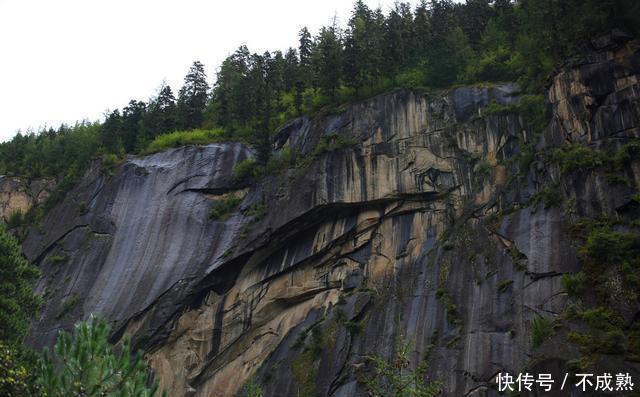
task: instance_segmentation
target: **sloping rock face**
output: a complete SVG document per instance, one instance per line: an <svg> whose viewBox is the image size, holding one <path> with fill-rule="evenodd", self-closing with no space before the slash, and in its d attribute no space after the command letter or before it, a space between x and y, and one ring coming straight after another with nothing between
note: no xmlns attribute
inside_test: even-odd
<svg viewBox="0 0 640 397"><path fill-rule="evenodd" d="M28 257L44 270L38 289L51 298L31 333L32 344L51 344L57 330L96 312L114 322L114 342L129 334L145 352L156 376L170 396L235 396L249 379L260 384L266 396L364 396L372 368L367 357L378 356L393 362L398 345L410 345L410 367L427 364L425 381L441 381L446 396L498 396L493 380L498 372L516 373L527 368L555 374L559 380L580 352L559 332L536 348L531 344L533 318L559 319L570 301L561 278L582 268L567 231L571 216L632 216L640 179L640 164L633 158L622 171L631 183L621 191L611 187L602 172L565 176L541 155L532 161L522 161L535 136L524 116L514 111L491 113L485 109L493 101L506 106L520 101L517 85L505 84L492 87L459 88L431 98L411 91L397 91L354 104L341 114L291 120L276 136L276 147L300 153L299 165L244 187L232 177L233 165L252 154L241 144L214 144L202 148L186 147L142 158L131 157L110 177L101 174L97 163L65 201L49 215L40 231L32 230L23 246ZM638 52L636 44L628 43L597 52L597 57L573 66L554 80L549 97L554 116L538 148L541 154L568 140L583 143L611 140L614 147L638 138ZM213 202L231 194L243 200L228 216L211 221L206 214ZM561 182L561 197L572 205L542 205L536 192ZM608 368L638 375L638 364L614 355L607 358Z"/></svg>

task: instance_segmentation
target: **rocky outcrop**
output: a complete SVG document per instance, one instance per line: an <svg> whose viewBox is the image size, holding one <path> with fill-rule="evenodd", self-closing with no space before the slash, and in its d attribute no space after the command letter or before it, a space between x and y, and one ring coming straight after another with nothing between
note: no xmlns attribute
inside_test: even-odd
<svg viewBox="0 0 640 397"><path fill-rule="evenodd" d="M493 102L506 106L519 103L518 87L512 83L488 87L458 88L431 97L404 89L355 103L342 113L292 120L276 136L277 151L287 148L300 156L299 164L246 186L233 179L233 165L251 155L250 149L236 143L181 148L145 157L130 157L109 178L96 163L82 181L24 242L25 254L44 270L38 289L50 298L30 337L32 345L51 344L56 332L95 312L115 324L114 342L129 334L145 352L156 376L171 396L235 396L250 378L261 384L266 396L366 396L363 381L372 372L367 356L377 355L392 361L395 348L406 341L411 347L410 366L427 363L426 381L442 381L446 396L497 395L493 381L497 372L517 372L527 367L559 374L580 354L559 332L539 347L531 344L533 318L558 318L569 302L561 278L582 268L566 230L570 217L617 213L631 205L640 182L640 165L634 160L623 171L633 185L623 192L612 189L601 173L565 178L545 156L522 162L534 136L524 116L514 111L484 111ZM632 43L601 53L588 64L575 65L555 78L549 97L554 116L538 149L542 154L565 140L587 143L596 139L634 140L638 132L637 49ZM562 179L562 196L573 203L569 212L565 205L541 205L538 192ZM231 194L243 199L236 209L217 219L208 219L208 208ZM608 365L638 375L638 365L613 355Z"/></svg>
<svg viewBox="0 0 640 397"><path fill-rule="evenodd" d="M18 213L25 214L35 205L42 204L56 184L51 179L35 179L29 183L20 178L4 176L0 176L0 217L6 220L13 214Z"/></svg>

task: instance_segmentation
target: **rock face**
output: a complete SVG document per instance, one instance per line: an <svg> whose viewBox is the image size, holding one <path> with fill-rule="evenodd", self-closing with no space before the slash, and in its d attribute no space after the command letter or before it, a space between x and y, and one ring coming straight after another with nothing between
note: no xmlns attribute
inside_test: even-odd
<svg viewBox="0 0 640 397"><path fill-rule="evenodd" d="M493 101L504 106L519 103L518 87L512 83L489 87L458 88L430 98L404 89L356 103L340 114L292 120L275 136L277 149L290 148L302 158L299 165L246 186L233 180L233 166L252 154L248 148L236 143L180 148L142 158L131 157L111 176L101 175L99 163L25 241L24 253L44 271L37 288L49 298L43 314L33 327L30 339L33 345L52 344L56 332L95 312L114 323L113 341L132 335L170 396L235 396L251 378L262 385L265 396L367 396L363 382L372 371L366 356L377 355L392 361L396 347L407 342L411 348L410 366L427 363L426 381L441 381L447 396L499 395L492 383L498 371L516 373L527 367L560 374L579 353L559 332L539 347L531 346L531 321L538 317L554 319L568 306L561 275L578 271L581 266L566 230L569 214L563 206L541 205L534 194L561 178L557 166L539 159L524 163L524 148L535 143L526 116L513 111L493 113L484 110ZM615 139L614 146L638 137L640 125L638 73L640 69L637 45L630 43L609 48L557 75L548 95L554 116L538 150L549 150L567 140L583 143ZM581 216L614 215L633 206L640 179L640 164L636 159L623 171L634 187L623 191L612 189L598 172L563 179L561 195L575 204L571 210ZM210 205L232 194L243 199L234 211L214 221L207 218ZM609 365L639 375L637 364L612 355Z"/></svg>
<svg viewBox="0 0 640 397"><path fill-rule="evenodd" d="M35 205L42 204L47 197L54 186L54 181L47 179L37 179L29 183L20 178L3 176L0 176L0 217L6 220L13 214L19 212L24 214Z"/></svg>

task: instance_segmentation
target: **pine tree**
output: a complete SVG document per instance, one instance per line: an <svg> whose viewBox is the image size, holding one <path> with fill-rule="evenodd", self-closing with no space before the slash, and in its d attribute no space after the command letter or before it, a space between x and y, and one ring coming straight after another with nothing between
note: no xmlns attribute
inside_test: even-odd
<svg viewBox="0 0 640 397"><path fill-rule="evenodd" d="M73 335L62 331L58 336L52 356L45 350L40 366L40 375L39 382L48 397L84 396L89 397L152 397L158 389L157 380L151 387L147 387L148 369L141 356L136 354L131 354L130 340L124 340L119 354L115 353L113 347L109 344L108 339L110 328L106 322L98 320L92 316L88 322L80 322L76 324Z"/></svg>
<svg viewBox="0 0 640 397"><path fill-rule="evenodd" d="M130 153L134 152L137 145L145 140L145 134L143 122L144 117L146 116L147 108L145 103L141 101L131 100L127 106L123 108L122 119L122 141L125 152Z"/></svg>
<svg viewBox="0 0 640 397"><path fill-rule="evenodd" d="M106 118L100 129L100 142L102 147L109 153L120 153L122 146L121 140L122 134L122 120L119 109L117 109L107 114Z"/></svg>
<svg viewBox="0 0 640 397"><path fill-rule="evenodd" d="M206 80L206 75L204 69L204 65L196 60L191 67L188 73L185 77L183 87L180 89L178 99L178 109L180 117L181 128L188 130L201 127L203 120L203 114L206 104L209 86Z"/></svg>
<svg viewBox="0 0 640 397"><path fill-rule="evenodd" d="M170 86L163 84L160 88L157 97L151 100L148 107L148 111L145 125L148 136L147 139L152 138L160 134L175 131L177 127L177 114L176 101L174 95Z"/></svg>
<svg viewBox="0 0 640 397"><path fill-rule="evenodd" d="M303 27L299 34L299 46L298 50L300 59L299 64L299 77L303 88L311 85L312 81L312 65L313 43L311 34L306 27Z"/></svg>
<svg viewBox="0 0 640 397"><path fill-rule="evenodd" d="M4 226L0 223L0 341L15 343L21 342L25 335L31 320L41 304L41 299L33 292L32 284L39 275L39 271L23 258L18 243L14 237L6 231Z"/></svg>

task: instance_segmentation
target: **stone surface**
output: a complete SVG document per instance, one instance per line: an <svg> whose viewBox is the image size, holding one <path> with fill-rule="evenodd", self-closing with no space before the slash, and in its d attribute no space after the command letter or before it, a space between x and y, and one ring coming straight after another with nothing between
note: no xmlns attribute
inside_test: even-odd
<svg viewBox="0 0 640 397"><path fill-rule="evenodd" d="M407 340L411 346L411 364L428 363L427 380L442 380L446 396L498 396L491 381L499 371L516 373L527 367L560 374L578 353L558 335L535 350L531 345L531 320L537 316L556 318L568 304L560 276L581 269L567 232L567 211L530 202L534 193L559 180L558 168L537 160L514 182L521 145L531 134L522 116L515 114L485 114L482 109L493 101L507 106L519 101L517 85L457 88L431 97L403 89L355 103L338 115L290 120L275 137L277 151L288 148L309 158L319 141L338 142L337 135L356 143L331 149L300 165L247 186L238 184L232 177L234 164L252 154L240 143L180 148L142 158L131 157L109 178L96 162L80 183L25 240L24 253L44 271L37 288L49 297L41 318L33 325L29 341L36 346L51 344L56 332L95 312L114 323L113 341L132 335L170 396L235 396L250 378L261 384L266 396L367 396L360 381L370 370L365 357L376 354L391 360L397 344ZM548 97L555 113L544 139L548 148L568 140L616 145L638 137L637 45L623 42L594 57L591 62L574 65L555 78ZM616 215L633 204L633 190L615 191L597 171L561 181L562 196L574 203L575 216ZM231 193L243 199L237 208L223 219L210 220L207 213L212 203ZM624 171L636 188L640 185L640 166L636 160ZM624 363L624 368L637 376L637 363ZM609 357L611 365L623 364L620 357Z"/></svg>
<svg viewBox="0 0 640 397"><path fill-rule="evenodd" d="M0 217L6 220L13 214L17 212L25 214L35 205L43 203L48 196L49 192L52 191L55 185L54 181L50 179L41 178L28 182L20 178L5 176L0 176Z"/></svg>

